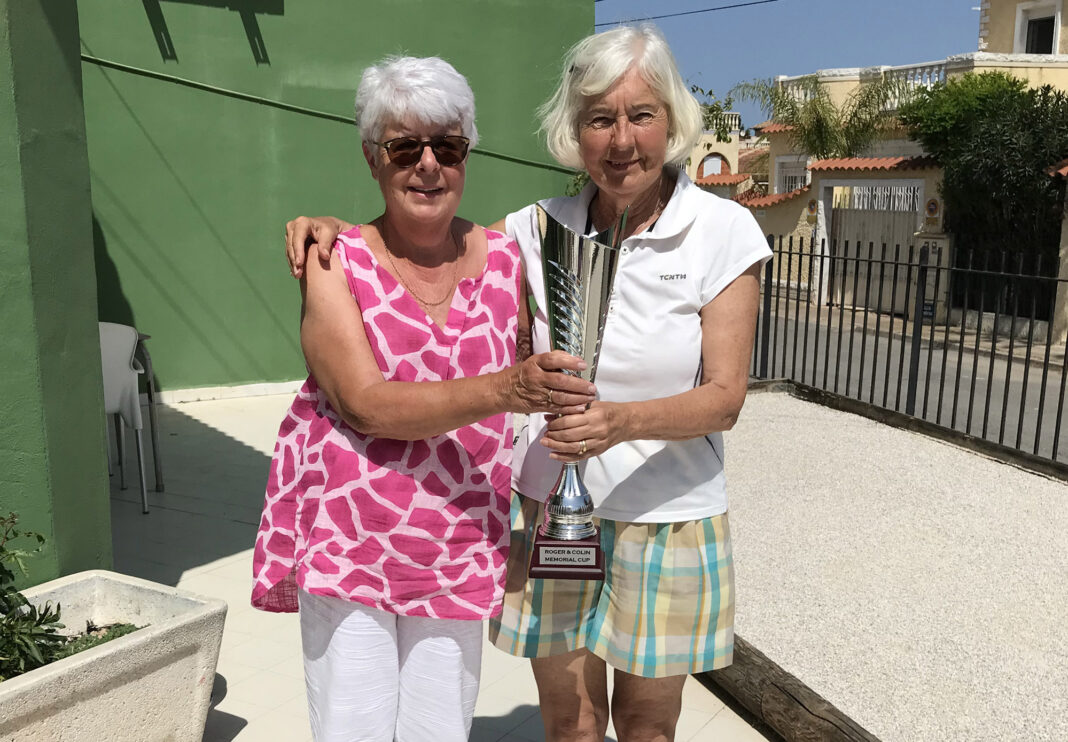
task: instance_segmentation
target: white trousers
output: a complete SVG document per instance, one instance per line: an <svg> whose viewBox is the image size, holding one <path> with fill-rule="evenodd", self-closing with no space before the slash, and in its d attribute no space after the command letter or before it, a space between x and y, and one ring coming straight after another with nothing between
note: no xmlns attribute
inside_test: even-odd
<svg viewBox="0 0 1068 742"><path fill-rule="evenodd" d="M479 683L483 622L400 616L351 602L299 591L300 621L310 721L315 742L465 742L470 732Z"/></svg>

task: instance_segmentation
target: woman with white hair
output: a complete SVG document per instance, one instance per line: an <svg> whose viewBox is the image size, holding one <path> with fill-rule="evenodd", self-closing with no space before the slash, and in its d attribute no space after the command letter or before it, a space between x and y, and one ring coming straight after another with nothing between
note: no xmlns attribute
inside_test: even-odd
<svg viewBox="0 0 1068 742"><path fill-rule="evenodd" d="M547 739L555 741L603 739L610 715L620 742L673 739L686 675L729 665L733 651L734 588L721 433L734 425L744 401L758 304L760 267L772 254L757 224L746 208L698 189L680 169L702 132L700 108L682 81L667 43L653 26L619 28L582 39L565 57L561 83L541 112L550 153L562 164L587 171L591 181L579 195L540 202L551 215L576 232L589 235L605 231L627 209L626 227L599 358L596 401L580 413L533 418L519 437L513 459L513 525L504 611L491 622L490 638L499 649L532 659ZM595 503L606 567L605 581L527 578L533 538L561 462L584 462L583 478ZM536 213L533 204L503 220L504 231L518 242L536 311L532 330L534 351L549 349ZM317 249L328 252L335 219L291 221L287 249L294 272L299 274L306 238L326 232ZM607 692L607 666L615 669L612 699Z"/></svg>
<svg viewBox="0 0 1068 742"><path fill-rule="evenodd" d="M580 369L582 361L559 352L538 354L515 366L517 330L530 316L519 312L523 281L517 246L509 237L455 217L463 192L467 149L477 141L473 95L465 79L442 59L391 58L364 71L355 101L365 160L383 195L386 210L377 219L340 234L328 261L311 261L304 273L301 341L310 374L283 421L270 468L264 510L255 546L253 606L267 611L299 611L310 718L315 740L466 741L477 694L484 619L500 611L508 546L512 413L581 411L593 398L593 385L559 371Z"/></svg>

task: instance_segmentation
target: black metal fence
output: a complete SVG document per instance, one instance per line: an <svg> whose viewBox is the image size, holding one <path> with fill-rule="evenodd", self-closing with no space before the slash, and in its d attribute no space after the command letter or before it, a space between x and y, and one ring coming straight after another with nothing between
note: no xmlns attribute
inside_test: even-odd
<svg viewBox="0 0 1068 742"><path fill-rule="evenodd" d="M1064 295L1066 281L1042 273L1052 267L1005 254L977 256L959 248L953 254L940 242L887 246L864 241L818 242L768 237L775 256L765 267L751 374L759 378L784 378L908 415L1050 461L1068 461L1068 431L1063 424L1068 363L1063 339L1055 337L1057 298Z"/></svg>

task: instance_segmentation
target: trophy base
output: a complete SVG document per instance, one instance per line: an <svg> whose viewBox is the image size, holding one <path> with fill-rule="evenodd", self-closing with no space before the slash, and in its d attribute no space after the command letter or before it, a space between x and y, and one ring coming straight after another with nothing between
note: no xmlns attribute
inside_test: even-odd
<svg viewBox="0 0 1068 742"><path fill-rule="evenodd" d="M604 558L600 543L599 528L596 533L589 538L578 540L564 540L547 537L538 531L535 536L533 552L528 573L530 577L538 578L603 580L605 576Z"/></svg>

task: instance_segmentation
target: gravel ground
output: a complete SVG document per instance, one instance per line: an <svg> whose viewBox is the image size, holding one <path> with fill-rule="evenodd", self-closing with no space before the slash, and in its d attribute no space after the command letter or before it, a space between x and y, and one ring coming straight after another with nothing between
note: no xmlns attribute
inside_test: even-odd
<svg viewBox="0 0 1068 742"><path fill-rule="evenodd" d="M948 740L1068 740L1068 486L940 441L771 391L750 394L737 427L725 435L738 594L736 626L740 635L885 742Z"/></svg>

